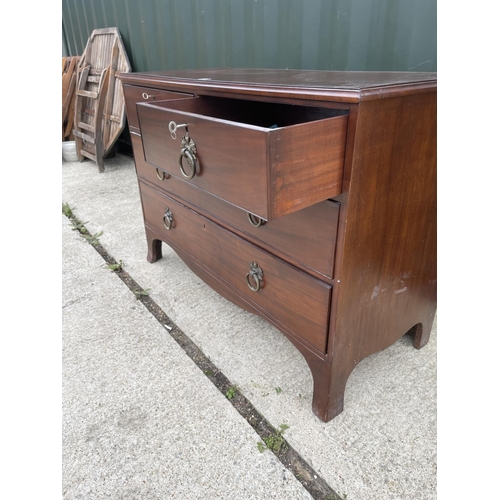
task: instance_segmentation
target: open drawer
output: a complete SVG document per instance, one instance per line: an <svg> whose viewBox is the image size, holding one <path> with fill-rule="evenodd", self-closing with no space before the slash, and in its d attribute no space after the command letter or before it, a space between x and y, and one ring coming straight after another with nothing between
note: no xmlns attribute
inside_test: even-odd
<svg viewBox="0 0 500 500"><path fill-rule="evenodd" d="M347 123L348 118L345 110L340 110L228 99L202 96L170 101L136 104L145 157L147 162L263 219L270 220L318 203L341 193Z"/></svg>

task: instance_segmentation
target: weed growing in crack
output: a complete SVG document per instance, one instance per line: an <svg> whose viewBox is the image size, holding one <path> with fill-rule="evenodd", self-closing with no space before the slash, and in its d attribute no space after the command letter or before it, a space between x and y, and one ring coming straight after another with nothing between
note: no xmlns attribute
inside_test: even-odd
<svg viewBox="0 0 500 500"><path fill-rule="evenodd" d="M97 246L95 245L99 244L99 237L102 236L103 232L102 231L94 235L84 234L81 235L93 246Z"/></svg>
<svg viewBox="0 0 500 500"><path fill-rule="evenodd" d="M277 454L282 448L286 447L285 440L282 434L290 427L286 424L281 424L275 434L263 439L263 442L260 442L256 445L261 453L266 449L270 450Z"/></svg>
<svg viewBox="0 0 500 500"><path fill-rule="evenodd" d="M99 242L99 238L103 233L102 231L94 235L90 235L85 227L85 223L82 222L74 215L73 210L68 203L62 203L62 213L70 219L72 226L73 224L72 230L78 231L92 246L96 246Z"/></svg>
<svg viewBox="0 0 500 500"><path fill-rule="evenodd" d="M237 387L234 385L230 387L226 393L226 398L230 400L233 399L236 394Z"/></svg>
<svg viewBox="0 0 500 500"><path fill-rule="evenodd" d="M62 206L62 214L69 218L73 218L74 216L73 212L73 208L70 207L68 203L63 203Z"/></svg>
<svg viewBox="0 0 500 500"><path fill-rule="evenodd" d="M88 231L87 230L84 225L85 224L88 222L83 223L78 220L79 219L73 218L72 221L73 228L71 229L74 231L79 231L82 235L87 234Z"/></svg>
<svg viewBox="0 0 500 500"><path fill-rule="evenodd" d="M123 263L121 259L118 263L114 264L106 264L102 267L105 267L109 269L113 272L117 272L121 271L123 267Z"/></svg>
<svg viewBox="0 0 500 500"><path fill-rule="evenodd" d="M151 289L147 289L145 290L132 290L138 299L140 296L149 296L150 294Z"/></svg>

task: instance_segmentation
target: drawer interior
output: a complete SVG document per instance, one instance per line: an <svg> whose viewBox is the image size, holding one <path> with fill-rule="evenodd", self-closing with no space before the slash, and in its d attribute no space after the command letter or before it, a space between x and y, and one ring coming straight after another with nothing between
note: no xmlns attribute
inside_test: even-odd
<svg viewBox="0 0 500 500"><path fill-rule="evenodd" d="M155 102L157 106L208 117L248 125L265 129L277 129L348 114L346 110L299 106L286 104L278 104L269 102L251 101L235 99L219 98L207 96L200 96L195 98L175 101L165 101Z"/></svg>

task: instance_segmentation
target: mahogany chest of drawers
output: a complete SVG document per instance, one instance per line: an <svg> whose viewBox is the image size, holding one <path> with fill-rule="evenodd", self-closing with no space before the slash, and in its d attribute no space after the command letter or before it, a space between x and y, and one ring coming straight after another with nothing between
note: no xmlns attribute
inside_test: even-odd
<svg viewBox="0 0 500 500"><path fill-rule="evenodd" d="M143 210L149 263L161 258L161 241L169 244L196 274L222 295L250 312L259 314L284 333L306 359L314 378L313 412L326 422L342 411L345 386L351 371L365 357L389 346L406 333L412 335L416 349L427 344L436 308L436 74L426 73L345 72L278 70L221 69L121 74Z"/></svg>

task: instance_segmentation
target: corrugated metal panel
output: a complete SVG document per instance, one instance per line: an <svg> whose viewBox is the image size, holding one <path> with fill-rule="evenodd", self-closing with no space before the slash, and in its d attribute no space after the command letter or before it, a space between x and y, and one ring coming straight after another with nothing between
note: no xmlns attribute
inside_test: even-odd
<svg viewBox="0 0 500 500"><path fill-rule="evenodd" d="M118 26L134 71L150 71L191 68L220 67L238 67L351 70L436 71L436 0L300 0L62 0L64 50L70 55L80 55L93 29Z"/></svg>

